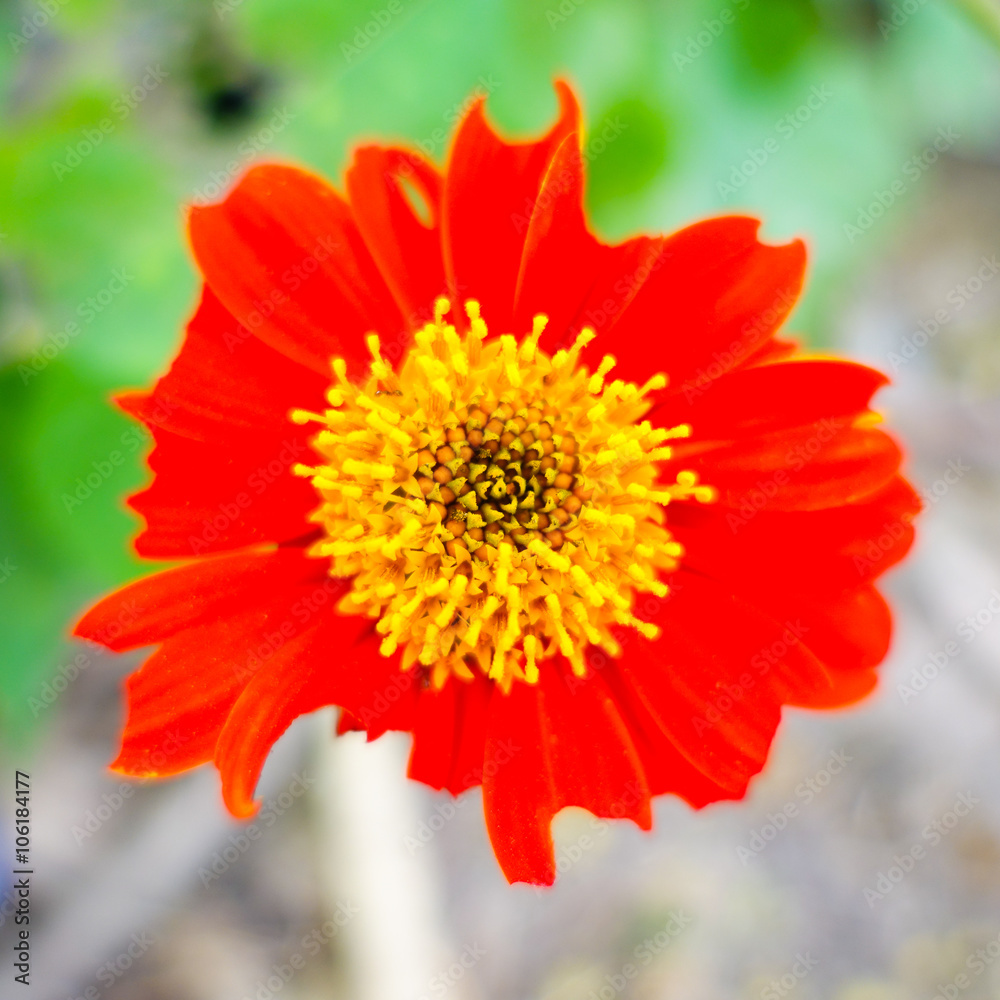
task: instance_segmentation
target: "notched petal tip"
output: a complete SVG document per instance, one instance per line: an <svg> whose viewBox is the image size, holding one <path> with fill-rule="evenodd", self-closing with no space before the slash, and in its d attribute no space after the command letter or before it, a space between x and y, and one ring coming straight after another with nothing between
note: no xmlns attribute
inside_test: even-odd
<svg viewBox="0 0 1000 1000"><path fill-rule="evenodd" d="M568 126L573 126L571 130L580 131L581 119L581 109L578 97L575 89L566 77L556 77L553 82L553 86L557 94L560 110L558 118L558 123L564 123Z"/></svg>
<svg viewBox="0 0 1000 1000"><path fill-rule="evenodd" d="M555 122L539 137L511 141L504 138L487 111L488 94L476 94L454 132L448 162L452 162L455 149L466 129L484 129L496 143L508 147L529 147L574 133L580 134L582 129L580 104L573 86L564 78L559 77L552 81L558 103L558 113Z"/></svg>

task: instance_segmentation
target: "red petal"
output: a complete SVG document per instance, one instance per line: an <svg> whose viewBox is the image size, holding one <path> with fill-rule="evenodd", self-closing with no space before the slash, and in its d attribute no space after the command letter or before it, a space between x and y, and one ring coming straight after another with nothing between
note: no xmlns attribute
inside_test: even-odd
<svg viewBox="0 0 1000 1000"><path fill-rule="evenodd" d="M618 667L617 661L608 659L600 650L592 650L588 660L588 667L594 669L595 662L602 671L601 675L614 695L616 705L624 720L641 759L651 795L672 794L679 796L697 809L716 801L741 797L742 792L734 792L711 780L680 753L668 732L664 731L661 721L647 708L636 690L631 687ZM626 648L623 656L630 656L630 651Z"/></svg>
<svg viewBox="0 0 1000 1000"><path fill-rule="evenodd" d="M211 760L219 734L234 703L261 662L254 647L273 648L262 634L262 616L256 610L231 615L222 623L188 627L168 640L126 682L128 713L119 753L110 766L118 772L134 776L169 776Z"/></svg>
<svg viewBox="0 0 1000 1000"><path fill-rule="evenodd" d="M260 805L252 799L267 756L274 744L297 717L332 703L333 692L318 661L330 657L332 650L319 638L326 633L322 628L313 627L279 650L267 667L252 679L233 706L220 732L214 751L214 758L222 779L224 802L235 818L250 818Z"/></svg>
<svg viewBox="0 0 1000 1000"><path fill-rule="evenodd" d="M740 509L762 494L770 511L812 511L857 502L878 492L895 477L902 456L894 440L882 431L855 425L846 417L825 418L812 424L722 443L685 442L675 449L675 456L661 466L665 481L672 481L682 469L697 473L701 482L713 485L718 492L717 505Z"/></svg>
<svg viewBox="0 0 1000 1000"><path fill-rule="evenodd" d="M446 789L455 795L482 782L487 715L494 684L478 674L473 680L467 682L452 677L439 692L429 688L420 692L413 731L413 747L409 764L409 776L438 789Z"/></svg>
<svg viewBox="0 0 1000 1000"><path fill-rule="evenodd" d="M440 226L442 177L436 168L415 152L372 146L356 149L353 162L346 175L347 193L359 228L410 329L415 329L433 318L433 304L436 298L446 292ZM410 184L424 200L430 217L426 225L409 196L404 182ZM383 345L383 353L393 361L397 360L405 344Z"/></svg>
<svg viewBox="0 0 1000 1000"><path fill-rule="evenodd" d="M485 98L475 102L459 126L451 149L446 175L443 206L444 257L453 299L458 303L474 298L481 303L483 316L494 334L512 331L513 305L525 238L544 177L560 143L568 134L579 131L579 109L570 87L561 82L556 85L560 103L560 117L551 130L538 141L512 144L501 139L485 118Z"/></svg>
<svg viewBox="0 0 1000 1000"><path fill-rule="evenodd" d="M293 423L289 418L291 408L323 409L328 380L279 354L241 327L207 288L189 325L183 347L169 370L149 395L130 393L118 398L121 407L151 427L157 445L148 461L156 476L153 484L131 497L130 503L146 520L147 526L135 542L138 553L149 557L180 558L266 541L287 541L313 530L306 517L317 504L316 493L307 480L291 475L290 466L313 457L308 442L316 430Z"/></svg>
<svg viewBox="0 0 1000 1000"><path fill-rule="evenodd" d="M160 378L150 394L128 393L118 399L122 408L151 427L222 446L234 432L264 432L272 436L279 428L298 433L302 431L288 419L292 408L323 409L330 377L313 372L264 344L224 308L208 287L204 287L199 305L187 326L185 339L167 374Z"/></svg>
<svg viewBox="0 0 1000 1000"><path fill-rule="evenodd" d="M892 628L891 613L885 601L873 585L867 585L837 594L825 594L818 597L803 591L756 588L740 596L773 619L794 627L801 640L829 670L860 671L876 666L883 660L888 650Z"/></svg>
<svg viewBox="0 0 1000 1000"><path fill-rule="evenodd" d="M590 233L583 207L584 171L578 136L573 133L562 140L546 173L527 228L515 295L514 331L530 331L535 314L544 314L548 320L539 345L550 354L570 346L582 327L588 326L601 333L640 289L649 272L642 267L662 241L643 236L612 247L601 243ZM610 313L606 310L610 301L614 305Z"/></svg>
<svg viewBox="0 0 1000 1000"><path fill-rule="evenodd" d="M347 710L341 709L338 715L336 728L335 730L337 735L342 735L349 732L362 731L366 730L359 719Z"/></svg>
<svg viewBox="0 0 1000 1000"><path fill-rule="evenodd" d="M313 432L289 425L289 430L279 435L233 433L224 447L202 443L161 430L154 431L156 445L148 460L155 479L150 486L129 498L129 505L146 519L146 528L135 541L136 552L148 558L183 559L258 543L299 539L316 529L307 518L320 502L312 483L291 471L297 463L308 463L315 456L307 442Z"/></svg>
<svg viewBox="0 0 1000 1000"><path fill-rule="evenodd" d="M666 238L653 258L642 263L636 273L619 279L604 311L618 316L584 353L583 358L593 368L608 351L616 357L615 377L643 383L654 371L665 371L675 389L690 379L695 385L747 362L758 351L764 349L793 306L802 286L806 253L800 240L779 247L758 243L759 220L733 216L701 221Z"/></svg>
<svg viewBox="0 0 1000 1000"><path fill-rule="evenodd" d="M889 380L879 371L847 361L810 359L795 360L740 369L698 387L688 384L667 395L649 416L656 425L667 427L685 423L692 426L692 440L698 443L731 440L758 436L793 427L813 424L824 418L849 418L867 411L873 394Z"/></svg>
<svg viewBox="0 0 1000 1000"><path fill-rule="evenodd" d="M310 558L299 548L236 554L197 561L134 581L96 603L76 624L73 634L102 644L118 652L160 642L188 628L203 625L225 626L224 619L251 608L259 608L264 615L277 603L290 609L301 599L302 608L295 607L294 619L308 619L317 608L333 606L345 591L346 581L329 578L325 561Z"/></svg>
<svg viewBox="0 0 1000 1000"><path fill-rule="evenodd" d="M830 670L831 686L828 690L818 692L806 699L792 703L812 709L833 709L852 705L866 697L876 687L878 678L875 670L869 669L860 670Z"/></svg>
<svg viewBox="0 0 1000 1000"><path fill-rule="evenodd" d="M598 816L631 819L644 829L650 828L649 793L639 754L605 685L596 674L580 681L554 661L548 662L537 685L515 683L507 695L495 688L490 707L483 786L486 821L496 856L508 880L550 885L556 876L550 821L563 806L581 806Z"/></svg>
<svg viewBox="0 0 1000 1000"><path fill-rule="evenodd" d="M563 139L542 179L540 189L527 224L514 297L515 302L513 327L516 332L530 331L534 315L543 314L549 319L540 345L547 351L554 354L556 347L569 339L569 328L595 280L605 252L611 249L602 246L589 231L583 209L583 167L578 134L573 133Z"/></svg>
<svg viewBox="0 0 1000 1000"><path fill-rule="evenodd" d="M607 352L618 356L618 345L606 336L616 325L653 273L666 238L640 236L616 245L598 247L594 277L573 317L563 330L553 326L539 342L547 352L569 348L582 329L590 328L599 335L591 347L584 351L585 361L593 371ZM641 383L657 370L648 361L644 369L635 371L635 380ZM575 263L571 258L563 262L564 273L561 281L570 281L569 272L576 273ZM616 369L613 377L618 378L620 373Z"/></svg>
<svg viewBox="0 0 1000 1000"><path fill-rule="evenodd" d="M642 611L663 630L656 642L637 639L635 649L619 661L618 669L664 733L687 759L713 781L739 796L745 790L748 780L763 767L780 715L780 705L829 688L829 676L791 628L772 620L727 591L723 586L683 569L671 578L672 594L665 600L647 602Z"/></svg>
<svg viewBox="0 0 1000 1000"><path fill-rule="evenodd" d="M912 519L921 506L914 491L901 477L896 477L877 493L860 502L814 511L781 512L764 509L728 509L716 504L672 503L667 511L670 528L684 548L683 566L728 584L741 593L762 593L772 589L782 592L797 590L813 595L836 595L864 584L902 559L913 541Z"/></svg>
<svg viewBox="0 0 1000 1000"><path fill-rule="evenodd" d="M418 670L401 671L399 654L386 658L379 653L380 637L371 632L367 637L362 637L352 651L353 673L340 678L337 703L348 710L342 715L343 727L340 731L365 730L369 741L374 740L388 731L412 731L416 724L417 703L423 679Z"/></svg>
<svg viewBox="0 0 1000 1000"><path fill-rule="evenodd" d="M326 375L332 356L344 357L352 374L364 373L370 359L363 336L374 329L388 340L404 335L404 322L355 222L350 207L325 181L302 170L280 165L254 166L221 203L191 209L189 224L191 244L205 280L227 309L260 339L292 359Z"/></svg>
<svg viewBox="0 0 1000 1000"><path fill-rule="evenodd" d="M772 363L788 359L799 349L800 345L796 340L780 339L775 336L770 339L760 348L753 353L749 354L745 363L732 370L738 370L742 367L748 367Z"/></svg>
<svg viewBox="0 0 1000 1000"><path fill-rule="evenodd" d="M100 602L77 624L76 633L120 651L162 641L163 645L127 681L129 711L120 754L113 767L128 774L171 774L211 759L215 740L234 701L251 678L274 654L324 617L343 594L346 581L329 579L322 562L308 558L299 550L284 550L201 561L138 580Z"/></svg>
<svg viewBox="0 0 1000 1000"><path fill-rule="evenodd" d="M356 643L370 632L371 622L363 617L328 614L315 626L302 633L279 649L265 666L254 675L234 705L220 733L213 756L222 778L224 800L231 813L238 818L250 817L257 809L253 794L266 758L274 744L297 717L325 706L350 702L350 694L344 695L356 682Z"/></svg>

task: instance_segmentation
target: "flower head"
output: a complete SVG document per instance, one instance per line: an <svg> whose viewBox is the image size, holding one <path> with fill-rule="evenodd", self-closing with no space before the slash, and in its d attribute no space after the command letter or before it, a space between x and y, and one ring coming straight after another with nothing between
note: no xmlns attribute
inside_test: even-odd
<svg viewBox="0 0 1000 1000"><path fill-rule="evenodd" d="M159 648L128 681L129 716L115 768L127 774L165 776L213 760L222 774L225 802L237 817L254 813L253 791L269 749L295 717L327 704L341 708L340 730L412 732L411 777L456 794L482 783L488 831L507 878L547 884L555 875L549 821L565 805L650 826L650 797L673 792L695 806L740 796L763 765L784 704L829 707L851 703L870 691L888 643L891 618L873 580L907 552L918 502L898 471L900 453L868 407L884 376L853 363L802 356L775 335L797 298L805 264L802 244L760 244L755 219L710 219L674 234L604 245L589 232L583 210L579 114L573 93L561 83L559 122L539 141L512 144L496 136L477 101L461 123L444 173L410 150L369 146L355 151L343 197L314 175L284 165L255 166L220 204L192 209L189 234L205 287L178 358L149 394L126 394L119 403L154 431L153 484L130 500L147 522L135 545L142 556L186 561L108 596L83 617L76 632L118 650L153 644Z"/></svg>

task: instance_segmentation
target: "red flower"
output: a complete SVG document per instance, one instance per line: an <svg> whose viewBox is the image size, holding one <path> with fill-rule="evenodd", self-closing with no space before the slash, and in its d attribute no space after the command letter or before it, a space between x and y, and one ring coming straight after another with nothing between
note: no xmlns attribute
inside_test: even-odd
<svg viewBox="0 0 1000 1000"><path fill-rule="evenodd" d="M411 777L456 794L481 782L489 834L507 879L549 884L555 875L549 821L565 805L650 826L650 797L673 792L694 806L741 796L763 765L784 704L823 708L849 704L869 692L889 641L890 614L873 581L907 552L918 501L898 472L901 454L867 407L884 376L854 363L802 356L775 335L799 294L806 256L801 242L775 247L757 242L758 221L736 216L704 221L667 237L640 237L609 247L590 234L583 210L579 111L571 90L559 84L560 119L538 142L510 143L498 138L478 101L460 124L444 174L412 150L370 146L355 151L343 197L318 177L284 165L255 166L221 203L191 210L190 239L205 287L178 358L152 391L119 400L154 432L153 483L129 501L147 522L135 545L140 555L185 563L126 586L87 612L75 632L118 650L159 646L128 682L128 719L116 771L163 777L214 760L232 814L252 815L254 789L268 750L295 717L328 704L342 708L340 729L412 731Z"/></svg>

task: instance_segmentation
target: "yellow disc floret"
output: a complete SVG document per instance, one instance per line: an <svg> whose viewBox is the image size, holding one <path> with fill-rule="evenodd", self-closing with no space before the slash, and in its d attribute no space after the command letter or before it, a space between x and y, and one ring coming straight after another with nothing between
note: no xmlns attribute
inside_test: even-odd
<svg viewBox="0 0 1000 1000"><path fill-rule="evenodd" d="M383 656L400 651L403 670L421 663L439 688L452 673L467 678L478 670L507 688L516 679L535 682L546 659L560 652L582 676L587 645L602 646L612 657L621 652L610 628L626 624L653 638L657 629L635 617L631 610L634 593L667 594L660 576L677 568L682 551L666 527L663 506L680 497L711 502L715 491L684 471L673 484L659 484L657 463L672 455L667 440L689 435L687 424L662 430L641 419L651 406L648 393L667 384L664 375L655 376L643 386L605 379L616 362L608 355L593 374L579 364L579 353L595 334L584 329L571 349L550 357L537 347L546 320L540 315L520 345L511 334L489 340L476 302L466 303L470 331L463 336L445 320L450 305L443 299L436 304L435 320L420 330L398 373L381 357L378 337L368 336L372 372L363 386L348 381L344 360L333 360L336 383L327 396L332 407L323 414L294 411L295 421L317 420L325 426L312 443L323 463L295 470L310 477L323 501L313 517L325 534L310 553L329 560L331 576L354 578L340 611L377 618Z"/></svg>

